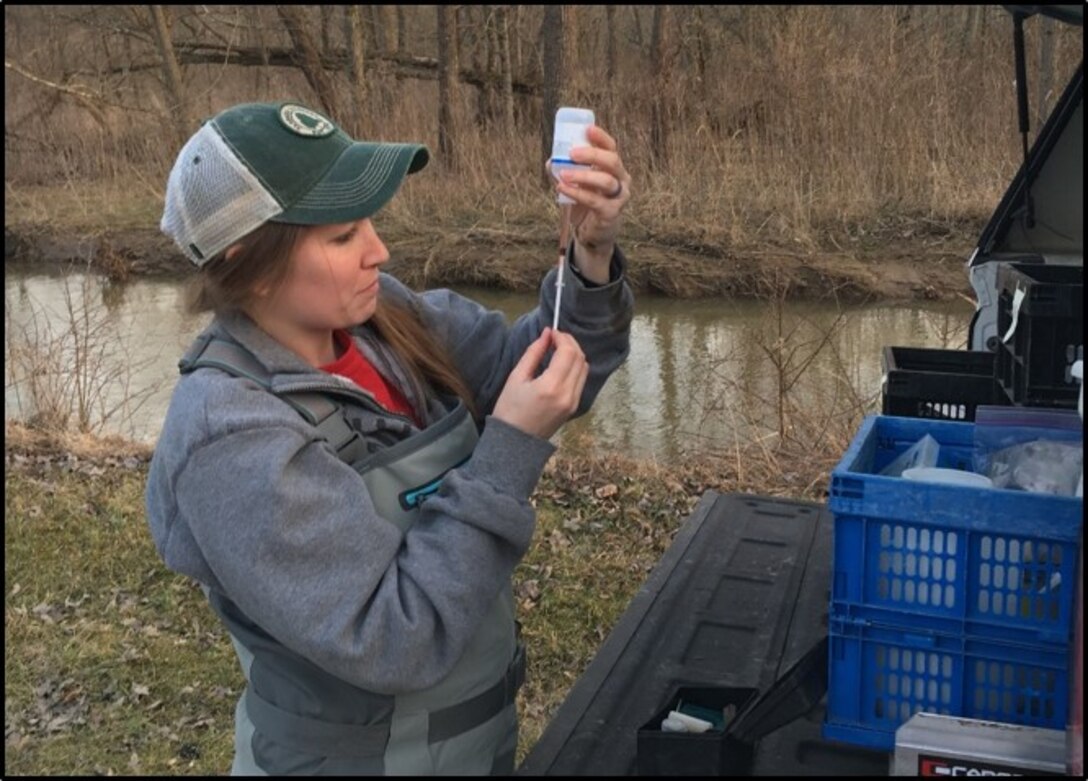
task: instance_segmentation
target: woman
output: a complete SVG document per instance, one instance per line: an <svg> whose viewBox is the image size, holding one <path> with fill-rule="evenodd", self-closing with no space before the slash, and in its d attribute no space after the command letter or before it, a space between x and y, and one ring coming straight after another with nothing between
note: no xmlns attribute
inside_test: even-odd
<svg viewBox="0 0 1088 781"><path fill-rule="evenodd" d="M503 317L445 289L416 294L379 269L389 256L370 221L408 174L424 168L429 155L422 145L355 142L325 116L296 104L242 104L211 118L183 147L168 180L162 228L199 269L193 308L216 316L186 354L151 466L147 491L148 523L166 565L198 580L229 632L248 684L236 707L234 774L497 773L512 771L517 740L515 693L524 675L524 656L516 634L510 575L530 543L535 519L529 498L554 447L548 441L566 419L585 411L627 353L632 301L615 235L631 184L611 137L596 127L574 159L593 166L556 186L578 202L558 333L547 328L555 301L555 269L544 278L538 307L507 328Z"/></svg>

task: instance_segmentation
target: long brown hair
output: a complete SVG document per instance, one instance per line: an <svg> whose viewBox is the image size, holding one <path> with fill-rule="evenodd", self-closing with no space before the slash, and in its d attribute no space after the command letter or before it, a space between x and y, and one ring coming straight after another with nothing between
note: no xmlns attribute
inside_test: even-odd
<svg viewBox="0 0 1088 781"><path fill-rule="evenodd" d="M223 313L241 311L254 295L253 291L261 283L266 283L275 290L287 279L292 251L307 226L268 222L249 234L239 242L241 249L227 262L224 251L205 263L186 293L186 309L191 315L206 312ZM426 386L458 396L478 421L479 417L472 394L455 366L415 311L408 306L391 300L380 292L376 310L369 322L400 359L419 390Z"/></svg>

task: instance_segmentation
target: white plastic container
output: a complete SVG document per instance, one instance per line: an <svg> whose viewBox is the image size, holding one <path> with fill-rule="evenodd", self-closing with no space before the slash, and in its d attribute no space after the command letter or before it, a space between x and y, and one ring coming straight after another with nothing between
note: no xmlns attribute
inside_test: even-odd
<svg viewBox="0 0 1088 781"><path fill-rule="evenodd" d="M553 146L550 160L553 177L560 181L560 172L565 169L590 170L591 166L574 163L569 156L572 148L582 146L590 146L587 135L588 127L596 122L593 110L561 106L556 113L553 137ZM573 204L576 202L560 192L556 198L559 204Z"/></svg>
<svg viewBox="0 0 1088 781"><path fill-rule="evenodd" d="M987 476L956 469L923 466L910 468L902 471L902 477L910 480L948 484L977 488L992 487L993 483Z"/></svg>

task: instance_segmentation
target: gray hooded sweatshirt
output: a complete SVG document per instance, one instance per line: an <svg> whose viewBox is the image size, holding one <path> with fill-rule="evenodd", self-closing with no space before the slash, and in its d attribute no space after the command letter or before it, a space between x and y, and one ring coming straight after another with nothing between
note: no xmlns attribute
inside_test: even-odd
<svg viewBox="0 0 1088 781"><path fill-rule="evenodd" d="M437 683L452 669L487 610L529 546L536 518L529 498L555 446L489 415L511 369L553 318L555 269L542 280L539 306L508 327L503 316L444 288L416 294L387 274L381 274L381 294L409 303L447 350L473 394L484 424L471 459L446 474L440 489L421 505L419 518L406 534L377 514L363 481L289 404L253 382L213 368L200 368L178 380L151 464L146 495L151 536L167 566L227 596L251 620L285 646L340 679L367 690L387 694L416 691ZM617 248L610 283L595 287L567 272L559 327L577 338L591 366L578 414L586 412L608 377L627 357L633 297L624 277L625 260ZM374 452L418 431L410 420L381 409L351 381L315 369L272 339L243 314L214 318L207 331L241 342L267 368L277 389L351 388L362 398L358 405L347 404L348 419ZM443 416L452 404L412 385L389 348L364 324L352 330L356 343L378 371L401 389L427 426Z"/></svg>

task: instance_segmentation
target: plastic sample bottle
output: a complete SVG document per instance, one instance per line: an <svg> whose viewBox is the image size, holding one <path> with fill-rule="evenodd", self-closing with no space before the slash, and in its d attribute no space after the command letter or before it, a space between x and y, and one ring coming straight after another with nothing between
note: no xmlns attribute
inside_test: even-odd
<svg viewBox="0 0 1088 781"><path fill-rule="evenodd" d="M591 166L574 163L570 157L570 152L573 147L588 146L587 128L596 122L593 110L570 107L560 107L556 113L553 137L553 146L550 160L553 177L560 181L560 171L573 169L590 170ZM557 194L557 203L569 205L575 202L561 192Z"/></svg>

